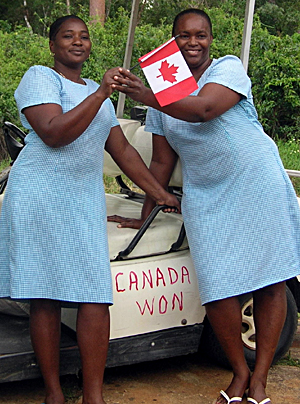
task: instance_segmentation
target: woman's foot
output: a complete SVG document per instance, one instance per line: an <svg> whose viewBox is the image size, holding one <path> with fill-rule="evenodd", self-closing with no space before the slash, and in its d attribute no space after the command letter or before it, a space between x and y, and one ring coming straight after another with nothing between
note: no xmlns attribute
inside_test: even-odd
<svg viewBox="0 0 300 404"><path fill-rule="evenodd" d="M229 386L225 391L226 394L230 399L234 397L243 397L245 393L249 386L250 375L250 371L248 373L242 376L243 375L235 375L232 380L230 385ZM226 399L221 393L220 395L215 402L215 404L226 404L228 403L228 399ZM236 400L238 401L230 401L229 400L230 404L237 404L241 402L241 401Z"/></svg>
<svg viewBox="0 0 300 404"><path fill-rule="evenodd" d="M248 395L248 397L253 399L257 401L257 403L259 403L264 400L267 399L267 395L265 391L266 384L264 382L257 380L256 380L252 377L250 380ZM270 400L268 403L268 404L272 404Z"/></svg>
<svg viewBox="0 0 300 404"><path fill-rule="evenodd" d="M61 392L57 392L59 393L46 395L44 403L47 404L65 404L65 400L63 394Z"/></svg>

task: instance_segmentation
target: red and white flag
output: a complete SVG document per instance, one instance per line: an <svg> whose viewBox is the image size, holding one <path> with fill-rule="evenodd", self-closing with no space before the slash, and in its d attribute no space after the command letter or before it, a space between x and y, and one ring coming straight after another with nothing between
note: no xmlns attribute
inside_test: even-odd
<svg viewBox="0 0 300 404"><path fill-rule="evenodd" d="M164 44L143 56L138 59L141 67L154 94L160 106L164 106L179 100L189 95L198 88L197 84L178 47L174 37Z"/></svg>

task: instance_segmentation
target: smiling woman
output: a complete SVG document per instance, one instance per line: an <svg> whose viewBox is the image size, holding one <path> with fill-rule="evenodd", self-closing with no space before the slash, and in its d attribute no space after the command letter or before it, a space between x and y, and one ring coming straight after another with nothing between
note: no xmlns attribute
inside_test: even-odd
<svg viewBox="0 0 300 404"><path fill-rule="evenodd" d="M74 18L73 25L71 26L62 26L64 20L63 20L51 27L49 36L50 38L49 46L54 58L54 70L63 77L67 79L68 78L72 81L85 85L85 81L80 77L81 69L83 62L86 61L90 54L91 47L91 43L88 30L85 24L78 18ZM71 18L65 17L68 21Z"/></svg>
<svg viewBox="0 0 300 404"><path fill-rule="evenodd" d="M61 404L65 402L59 379L60 319L62 302L72 302L78 304L77 327L77 340L80 351L83 375L83 404L103 404L102 387L109 337L109 307L113 301L107 234L106 211L103 178L104 148L133 182L152 195L159 205L180 206L176 197L166 192L149 171L134 148L129 144L122 131L109 98L113 91L112 84L117 83L112 77L118 73L117 67L105 73L100 85L90 79L81 77L82 66L90 54L91 44L87 26L79 17L71 15L57 19L50 28L50 48L53 54L54 66L50 68L40 65L32 66L24 75L15 93L22 125L29 131L22 149L10 172L1 212L0 225L0 297L21 300L30 299L30 330L32 343L45 383L46 395L44 404Z"/></svg>
<svg viewBox="0 0 300 404"><path fill-rule="evenodd" d="M182 164L183 186L182 210L189 246L198 278L201 301L205 306L208 318L233 369L234 378L226 390L222 390L215 403L220 404L239 403L248 388L248 403L271 403L266 393L267 376L286 316L286 304L285 281L299 274L300 261L300 213L295 192L285 171L275 144L266 134L258 120L251 90L251 82L241 62L236 56L227 55L211 60L209 52L213 38L209 16L200 9L187 9L178 14L174 21L173 35L185 60L197 82L198 88L183 99L160 106L152 89L144 86L143 82L128 70L120 69L121 76L115 78L120 84L113 86L133 99L149 106L145 129L153 134L153 154L150 169L164 186L168 183L178 155ZM245 359L240 329L241 318L239 296L249 292L253 293L257 345L255 369L251 375ZM140 226L153 206L151 199L147 194L140 219L130 220L115 218L120 227ZM266 329L266 322L271 326Z"/></svg>

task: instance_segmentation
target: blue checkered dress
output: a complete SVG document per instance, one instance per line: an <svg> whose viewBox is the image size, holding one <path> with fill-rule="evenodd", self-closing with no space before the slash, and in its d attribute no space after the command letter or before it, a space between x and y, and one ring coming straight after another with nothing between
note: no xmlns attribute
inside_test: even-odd
<svg viewBox="0 0 300 404"><path fill-rule="evenodd" d="M192 256L198 277L201 300L203 304L212 301L252 291L290 278L300 273L300 212L294 190L281 162L276 145L264 132L257 118L257 114L252 101L251 84L239 59L233 56L225 56L212 62L198 82L199 90L207 83L216 83L225 86L242 95L242 100L236 105L222 115L206 123L190 123L175 119L150 108L147 118L146 130L159 135L164 135L181 159L183 172L183 191L182 210Z"/></svg>
<svg viewBox="0 0 300 404"><path fill-rule="evenodd" d="M102 177L103 155L104 146L112 126L118 125L111 101L107 99L92 122L83 134L69 145L55 149L47 146L31 128L24 115L20 112L22 125L31 131L26 138L26 145L20 154L11 171L2 209L0 223L0 297L25 298L46 298L74 302L89 302L112 303L112 290L107 238L107 226L104 187ZM28 106L50 103L60 104L65 113L75 107L98 88L98 84L91 80L85 79L86 85L81 85L63 78L51 69L43 66L33 66L25 74L15 94L19 112Z"/></svg>

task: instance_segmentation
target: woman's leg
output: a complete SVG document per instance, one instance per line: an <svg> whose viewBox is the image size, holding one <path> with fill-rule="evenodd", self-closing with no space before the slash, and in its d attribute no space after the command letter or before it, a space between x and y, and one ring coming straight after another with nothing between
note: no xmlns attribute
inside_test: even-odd
<svg viewBox="0 0 300 404"><path fill-rule="evenodd" d="M266 398L265 390L268 372L271 365L285 320L287 307L285 282L281 282L261 289L253 292L254 304L254 318L256 330L256 362L254 371L250 381L249 396L253 398L259 402Z"/></svg>
<svg viewBox="0 0 300 404"><path fill-rule="evenodd" d="M240 304L237 297L229 297L231 298L224 299L206 304L206 310L209 321L232 367L234 376L230 385L226 390L227 395L231 398L237 396L242 397L249 384L250 372L244 357L243 346L241 338L241 332L242 322ZM215 403L221 404L226 403L226 400L220 396Z"/></svg>
<svg viewBox="0 0 300 404"><path fill-rule="evenodd" d="M58 301L45 299L32 299L30 306L30 329L32 345L44 380L46 393L45 404L62 404L65 402L63 394L61 389L59 377L59 360L60 338L61 319L60 312L60 302Z"/></svg>
<svg viewBox="0 0 300 404"><path fill-rule="evenodd" d="M101 304L83 303L79 305L77 321L77 339L80 351L82 365L83 381L83 404L105 404L103 397L103 378L107 355L109 338L109 327L110 323L109 316L109 308L107 304Z"/></svg>

